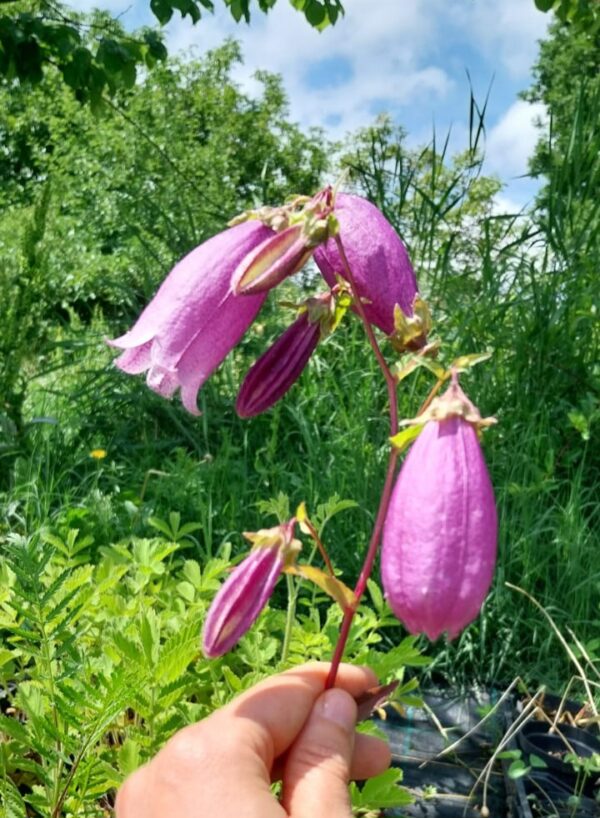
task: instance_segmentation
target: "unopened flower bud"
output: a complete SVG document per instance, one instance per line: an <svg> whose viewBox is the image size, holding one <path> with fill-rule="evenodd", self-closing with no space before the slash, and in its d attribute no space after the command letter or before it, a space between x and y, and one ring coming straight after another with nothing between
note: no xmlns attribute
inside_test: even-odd
<svg viewBox="0 0 600 818"><path fill-rule="evenodd" d="M251 295L266 292L279 284L286 278L293 275L301 269L313 252L313 248L309 246L300 224L295 224L269 238L248 254L237 267L232 276L231 289L235 295Z"/></svg>
<svg viewBox="0 0 600 818"><path fill-rule="evenodd" d="M436 409L411 448L396 481L384 526L381 562L382 580L387 599L393 611L411 633L424 633L434 641L445 630L452 639L477 616L491 583L496 558L497 517L493 491L478 437L478 412L462 391L454 377L453 385L437 403Z"/></svg>
<svg viewBox="0 0 600 818"><path fill-rule="evenodd" d="M292 518L289 522L272 528L244 534L254 544L251 552L234 570L218 592L210 607L203 627L202 648L207 658L215 658L229 651L250 628L266 604L283 569L293 563L302 544L293 537L296 520Z"/></svg>
<svg viewBox="0 0 600 818"><path fill-rule="evenodd" d="M395 329L394 316L395 309L399 307L405 316L413 316L413 304L418 291L416 279L406 249L392 226L378 209L366 199L352 194L338 193L335 198L333 215L337 218L340 237L355 281L359 296L364 300L364 309L368 320L387 334L392 335ZM338 276L347 277L345 267L334 238L330 239L315 251L315 261L330 286L335 284Z"/></svg>
<svg viewBox="0 0 600 818"><path fill-rule="evenodd" d="M267 410L283 396L299 377L318 343L320 335L319 323L312 323L307 312L303 312L253 365L248 372L239 391L236 403L236 411L241 418L252 417Z"/></svg>
<svg viewBox="0 0 600 818"><path fill-rule="evenodd" d="M252 417L265 411L275 404L291 387L300 376L320 340L332 331L340 319L340 313L345 311L345 294L339 296L330 292L308 299L300 308L300 314L296 319L259 359L254 363L246 375L238 394L236 408L238 415L243 418Z"/></svg>

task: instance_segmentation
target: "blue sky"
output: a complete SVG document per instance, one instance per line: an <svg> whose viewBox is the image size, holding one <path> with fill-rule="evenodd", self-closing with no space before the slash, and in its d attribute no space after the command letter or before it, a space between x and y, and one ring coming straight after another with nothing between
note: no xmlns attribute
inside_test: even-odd
<svg viewBox="0 0 600 818"><path fill-rule="evenodd" d="M195 27L189 20L174 19L166 28L167 41L171 52L202 54L233 35L241 42L245 63L236 70L235 79L248 93L257 93L260 88L253 75L258 68L281 73L290 103L291 117L305 127L320 125L335 139L371 122L378 113L386 111L408 131L410 144L419 145L430 142L434 125L439 137L451 130L451 147L457 150L467 147L470 75L475 94L482 104L491 83L487 120L486 170L499 176L506 186L498 198L498 209L512 211L526 205L536 190L535 182L521 176L526 173L527 161L538 136L534 123L544 117L543 107L518 100L518 93L529 86L539 38L544 37L549 18L536 10L533 0L344 0L347 15L321 33L315 31L283 0L266 16L256 12L250 25L235 24L219 0L215 15L206 14ZM148 0L74 0L71 5L81 10L96 5L119 15L128 28L153 22Z"/></svg>

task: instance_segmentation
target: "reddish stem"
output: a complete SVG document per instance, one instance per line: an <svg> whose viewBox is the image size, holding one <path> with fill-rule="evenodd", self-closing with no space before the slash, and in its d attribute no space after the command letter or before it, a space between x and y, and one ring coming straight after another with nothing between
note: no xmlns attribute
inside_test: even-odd
<svg viewBox="0 0 600 818"><path fill-rule="evenodd" d="M354 589L355 602L345 610L339 637L335 649L325 687L327 689L334 686L339 666L343 656L353 618L361 598L364 592L376 557L392 491L398 452L391 446L384 485L375 522L362 569ZM341 239L338 234L335 240L354 299L356 308L363 323L367 336L386 381L390 407L390 436L396 435L398 428L398 415L396 382L382 354L372 328L367 318Z"/></svg>
<svg viewBox="0 0 600 818"><path fill-rule="evenodd" d="M331 561L323 543L314 527L311 522L310 526L311 530L311 534L318 548L325 563L328 574L332 577L335 577L335 575Z"/></svg>

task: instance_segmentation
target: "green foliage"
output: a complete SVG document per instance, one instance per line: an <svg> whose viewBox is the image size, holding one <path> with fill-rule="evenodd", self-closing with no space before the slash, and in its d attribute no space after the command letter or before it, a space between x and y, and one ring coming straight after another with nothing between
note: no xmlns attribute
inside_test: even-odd
<svg viewBox="0 0 600 818"><path fill-rule="evenodd" d="M561 22L570 24L577 28L584 29L597 28L600 23L600 12L596 0L534 0L536 7L541 11L546 12L553 11Z"/></svg>
<svg viewBox="0 0 600 818"><path fill-rule="evenodd" d="M146 29L131 36L124 31L119 22L106 13L96 13L91 22L65 5L45 0L35 3L28 0L3 0L3 4L15 6L15 13L0 15L0 76L29 86L41 83L46 74L56 72L80 102L88 103L95 112L101 108L104 95L114 96L119 89L132 89L141 69L150 69L167 58L167 53L161 34L154 30ZM161 26L167 25L176 11L184 18L188 15L193 25L200 20L203 12L214 12L215 3L210 0L150 0L150 8ZM293 0L292 5L303 13L309 24L320 29L336 22L343 9L340 0ZM237 23L241 20L250 21L251 0L223 0ZM274 6L277 0L258 0L259 11L266 12Z"/></svg>
<svg viewBox="0 0 600 818"><path fill-rule="evenodd" d="M391 809L404 807L412 803L414 799L406 789L399 786L402 779L402 771L398 769L390 769L366 782L361 787L353 781L350 786L353 814L365 818L376 818L382 809L390 808Z"/></svg>
<svg viewBox="0 0 600 818"><path fill-rule="evenodd" d="M79 102L89 102L93 110L99 110L104 92L114 95L118 89L132 88L136 82L138 67L151 68L166 58L166 49L159 34L151 30L142 31L135 37L127 36L121 26L107 14L97 13L89 27L84 17L61 5L47 2L36 4L23 1L15 4L22 12L0 15L0 76L10 81L14 79L28 87L42 82L46 72L58 72L62 80L74 93ZM196 1L189 0L189 8L197 9ZM186 6L182 14L191 13Z"/></svg>
<svg viewBox="0 0 600 818"><path fill-rule="evenodd" d="M7 364L0 372L1 445L7 458L30 445L23 417L24 390L33 378L48 378L44 384L52 390L51 380L60 378L63 391L64 367L88 355L88 377L74 387L89 409L80 416L92 429L110 355L102 349L101 336L117 336L175 261L203 239L224 228L229 217L263 199L278 200L294 190L314 188L326 163L325 152L286 120L286 102L278 78L263 74L263 95L251 100L239 91L229 77L240 56L237 46L230 43L200 62L168 64L152 73L99 121L79 106L56 78L46 80L34 91L0 84L0 132L6 148L0 157L0 311L4 319L0 351ZM114 382L108 388L116 401L136 402L135 391L114 395Z"/></svg>
<svg viewBox="0 0 600 818"><path fill-rule="evenodd" d="M572 27L556 22L550 29L550 35L541 45L539 58L534 68L534 84L525 96L529 100L547 105L550 124L548 137L542 134L531 164L532 172L545 180L539 199L550 247L566 268L577 269L583 298L588 301L584 308L593 306L590 297L595 295L591 288L596 279L595 260L600 252L600 138L597 125L600 112L600 27Z"/></svg>
<svg viewBox="0 0 600 818"><path fill-rule="evenodd" d="M179 515L172 513L169 524L152 525L166 529L166 539L130 537L101 548L94 564L84 557L92 539L71 528L60 536L47 531L42 538L5 537L4 557L0 559L0 624L5 646L0 656L0 684L9 690L6 715L0 715L0 803L8 814L26 805L34 816L103 816L123 778L151 757L175 730L207 714L270 673L312 658L325 659L330 655L339 629L340 613L320 611L319 599L311 589L303 588L300 600L310 603L294 625L294 642L286 665L279 660L285 620L279 610L267 610L234 652L216 662L205 660L199 653L199 635L206 608L230 569L229 548L203 563L181 558L179 540L194 529L191 523L180 525ZM378 653L379 631L389 620L389 611L378 617L366 607L358 612L349 659L358 662L388 656ZM391 803L391 791L383 781L362 794L359 805ZM404 651L408 665L422 659L411 647ZM393 675L404 675L397 655Z"/></svg>

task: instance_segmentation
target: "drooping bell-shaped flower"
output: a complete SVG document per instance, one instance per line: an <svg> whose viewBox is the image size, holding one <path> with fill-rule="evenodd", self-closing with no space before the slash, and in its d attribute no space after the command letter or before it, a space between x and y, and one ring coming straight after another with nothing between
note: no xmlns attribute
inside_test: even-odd
<svg viewBox="0 0 600 818"><path fill-rule="evenodd" d="M230 228L205 242L187 255L174 267L132 329L119 338L109 341L111 345L125 350L114 364L129 374L147 373L146 379L149 387L165 397L171 397L179 387L184 408L197 415L197 395L199 388L239 341L259 311L266 294L238 297L231 292L230 285L232 273L241 261L267 238L274 235L273 231L259 221L248 221Z"/></svg>
<svg viewBox="0 0 600 818"><path fill-rule="evenodd" d="M452 639L477 616L491 583L496 558L497 518L493 490L478 439L478 426L488 424L492 420L482 421L478 411L463 393L455 379L444 395L432 404L426 415L429 419L409 451L395 484L384 526L381 560L382 581L389 605L411 634L424 633L435 641L445 630Z"/></svg>
<svg viewBox="0 0 600 818"><path fill-rule="evenodd" d="M215 658L229 651L250 628L266 604L280 575L285 567L292 564L301 547L301 543L293 537L296 521L293 517L289 522L269 529L244 534L254 544L251 552L234 570L225 582L212 602L204 624L202 639L202 651L209 658Z"/></svg>
<svg viewBox="0 0 600 818"><path fill-rule="evenodd" d="M337 193L334 202L334 214L339 225L339 235L360 296L364 301L364 308L368 320L388 335L392 335L395 330L394 312L397 306L409 317L413 315L413 305L418 292L417 281L405 247L392 226L378 209L366 199L353 194ZM314 259L325 279L331 286L335 285L337 276L347 277L344 264L334 237L315 249Z"/></svg>
<svg viewBox="0 0 600 818"><path fill-rule="evenodd" d="M285 394L299 377L319 342L324 338L337 326L350 301L345 293L340 294L336 287L336 292L328 292L319 296L307 299L299 308L299 316L252 366L246 375L238 394L236 408L238 415L243 418L252 417L267 410Z"/></svg>

